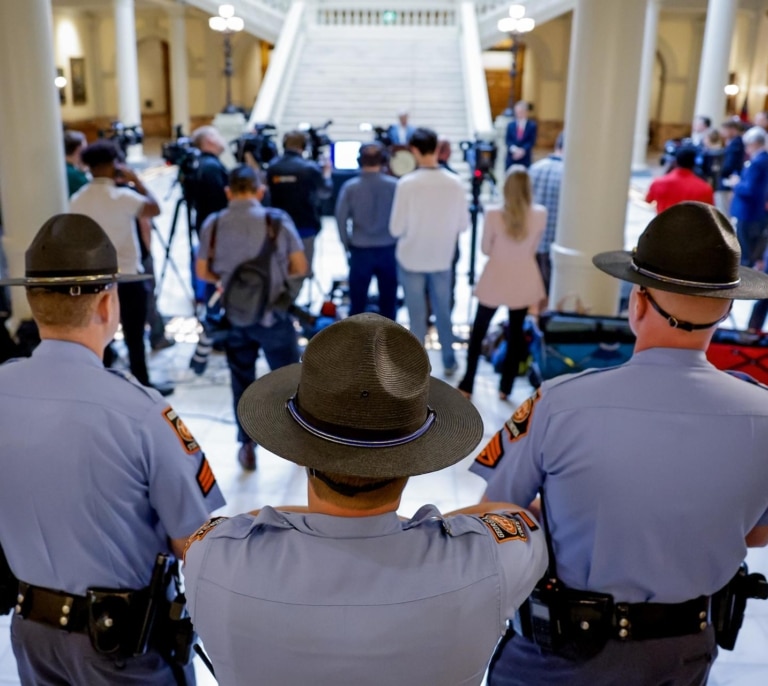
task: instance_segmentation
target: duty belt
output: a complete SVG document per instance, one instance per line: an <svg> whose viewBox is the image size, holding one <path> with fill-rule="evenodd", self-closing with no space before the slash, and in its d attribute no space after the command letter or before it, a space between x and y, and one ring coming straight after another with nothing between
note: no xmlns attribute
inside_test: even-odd
<svg viewBox="0 0 768 686"><path fill-rule="evenodd" d="M52 590L20 582L15 613L25 618L70 632L81 633L88 633L88 605L86 597Z"/></svg>
<svg viewBox="0 0 768 686"><path fill-rule="evenodd" d="M654 639L696 634L705 630L708 625L710 598L706 595L692 600L676 604L652 603L618 603L614 605L612 625L615 631L612 637L621 641Z"/></svg>

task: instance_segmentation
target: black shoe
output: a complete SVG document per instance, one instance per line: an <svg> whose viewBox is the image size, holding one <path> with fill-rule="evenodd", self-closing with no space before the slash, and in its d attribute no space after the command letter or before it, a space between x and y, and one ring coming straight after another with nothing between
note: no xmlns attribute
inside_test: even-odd
<svg viewBox="0 0 768 686"><path fill-rule="evenodd" d="M248 442L242 444L238 452L238 461L242 468L247 471L256 471L256 461L255 448L252 442Z"/></svg>
<svg viewBox="0 0 768 686"><path fill-rule="evenodd" d="M169 348L175 345L176 343L175 339L164 337L150 343L152 350L156 352Z"/></svg>
<svg viewBox="0 0 768 686"><path fill-rule="evenodd" d="M171 383L165 382L166 383L151 384L148 386L161 394L164 398L173 394L175 390L175 386Z"/></svg>

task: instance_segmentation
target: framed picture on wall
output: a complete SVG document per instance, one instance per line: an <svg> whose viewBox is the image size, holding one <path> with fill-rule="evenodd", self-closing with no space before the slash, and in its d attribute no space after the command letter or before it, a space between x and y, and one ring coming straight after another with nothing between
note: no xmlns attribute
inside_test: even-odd
<svg viewBox="0 0 768 686"><path fill-rule="evenodd" d="M79 57L70 57L70 71L72 90L72 101L74 105L81 105L87 103L86 78L85 65L84 58Z"/></svg>

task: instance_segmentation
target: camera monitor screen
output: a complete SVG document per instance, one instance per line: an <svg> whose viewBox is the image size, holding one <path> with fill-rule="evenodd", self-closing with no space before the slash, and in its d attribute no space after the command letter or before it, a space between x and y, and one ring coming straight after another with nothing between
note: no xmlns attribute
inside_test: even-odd
<svg viewBox="0 0 768 686"><path fill-rule="evenodd" d="M333 144L332 151L332 159L334 168L341 170L357 170L359 167L357 159L361 145L361 141L338 141Z"/></svg>

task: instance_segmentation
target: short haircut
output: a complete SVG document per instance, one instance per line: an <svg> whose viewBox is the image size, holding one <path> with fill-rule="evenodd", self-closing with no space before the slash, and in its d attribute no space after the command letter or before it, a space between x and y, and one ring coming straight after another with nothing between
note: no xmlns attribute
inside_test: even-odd
<svg viewBox="0 0 768 686"><path fill-rule="evenodd" d="M711 118L707 116L703 115L699 115L695 118L699 120L708 128L711 127Z"/></svg>
<svg viewBox="0 0 768 686"><path fill-rule="evenodd" d="M558 135L555 142L555 149L563 150L564 146L564 133L562 130Z"/></svg>
<svg viewBox="0 0 768 686"><path fill-rule="evenodd" d="M303 131L293 130L286 133L283 138L283 144L284 148L287 148L304 150L307 143L307 136Z"/></svg>
<svg viewBox="0 0 768 686"><path fill-rule="evenodd" d="M64 132L64 143L65 155L69 156L73 154L81 147L86 145L87 141L85 136L82 132L73 130L68 130Z"/></svg>
<svg viewBox="0 0 768 686"><path fill-rule="evenodd" d="M90 325L94 313L101 293L93 294L86 294L75 296L42 288L27 288L27 298L34 318L40 325L59 328L85 328Z"/></svg>
<svg viewBox="0 0 768 686"><path fill-rule="evenodd" d="M375 142L371 143L368 143L361 146L358 159L359 164L361 168L370 167L374 167L381 166L384 162L384 150L381 144Z"/></svg>
<svg viewBox="0 0 768 686"><path fill-rule="evenodd" d="M122 155L116 143L109 139L100 139L89 145L82 151L81 156L83 163L90 167L97 167L113 163L114 161L122 159Z"/></svg>
<svg viewBox="0 0 768 686"><path fill-rule="evenodd" d="M731 129L737 130L741 130L741 123L738 119L730 118L722 122L721 127Z"/></svg>
<svg viewBox="0 0 768 686"><path fill-rule="evenodd" d="M218 131L213 125L206 125L199 127L193 131L190 137L190 141L193 146L200 148L205 140L214 136L218 135Z"/></svg>
<svg viewBox="0 0 768 686"><path fill-rule="evenodd" d="M742 138L745 145L756 144L764 146L766 145L766 132L761 126L753 126L744 133Z"/></svg>
<svg viewBox="0 0 768 686"><path fill-rule="evenodd" d="M228 179L228 185L232 194L240 194L258 191L261 184L256 170L247 165L239 165L230 171Z"/></svg>
<svg viewBox="0 0 768 686"><path fill-rule="evenodd" d="M352 476L309 469L308 474L309 480L313 489L323 500L352 509L363 511L385 505L393 501L400 496L408 480L408 477L385 479Z"/></svg>
<svg viewBox="0 0 768 686"><path fill-rule="evenodd" d="M524 100L520 100L515 103L514 107L516 110L519 106L521 108L525 107L526 111L530 111L531 108L529 103L528 102Z"/></svg>
<svg viewBox="0 0 768 686"><path fill-rule="evenodd" d="M413 132L409 139L408 144L416 149L420 154L425 155L435 153L437 147L438 139L436 132L430 129L419 127Z"/></svg>
<svg viewBox="0 0 768 686"><path fill-rule="evenodd" d="M685 169L693 169L695 165L698 152L696 147L689 145L681 145L677 150L675 154L675 160L678 167Z"/></svg>

